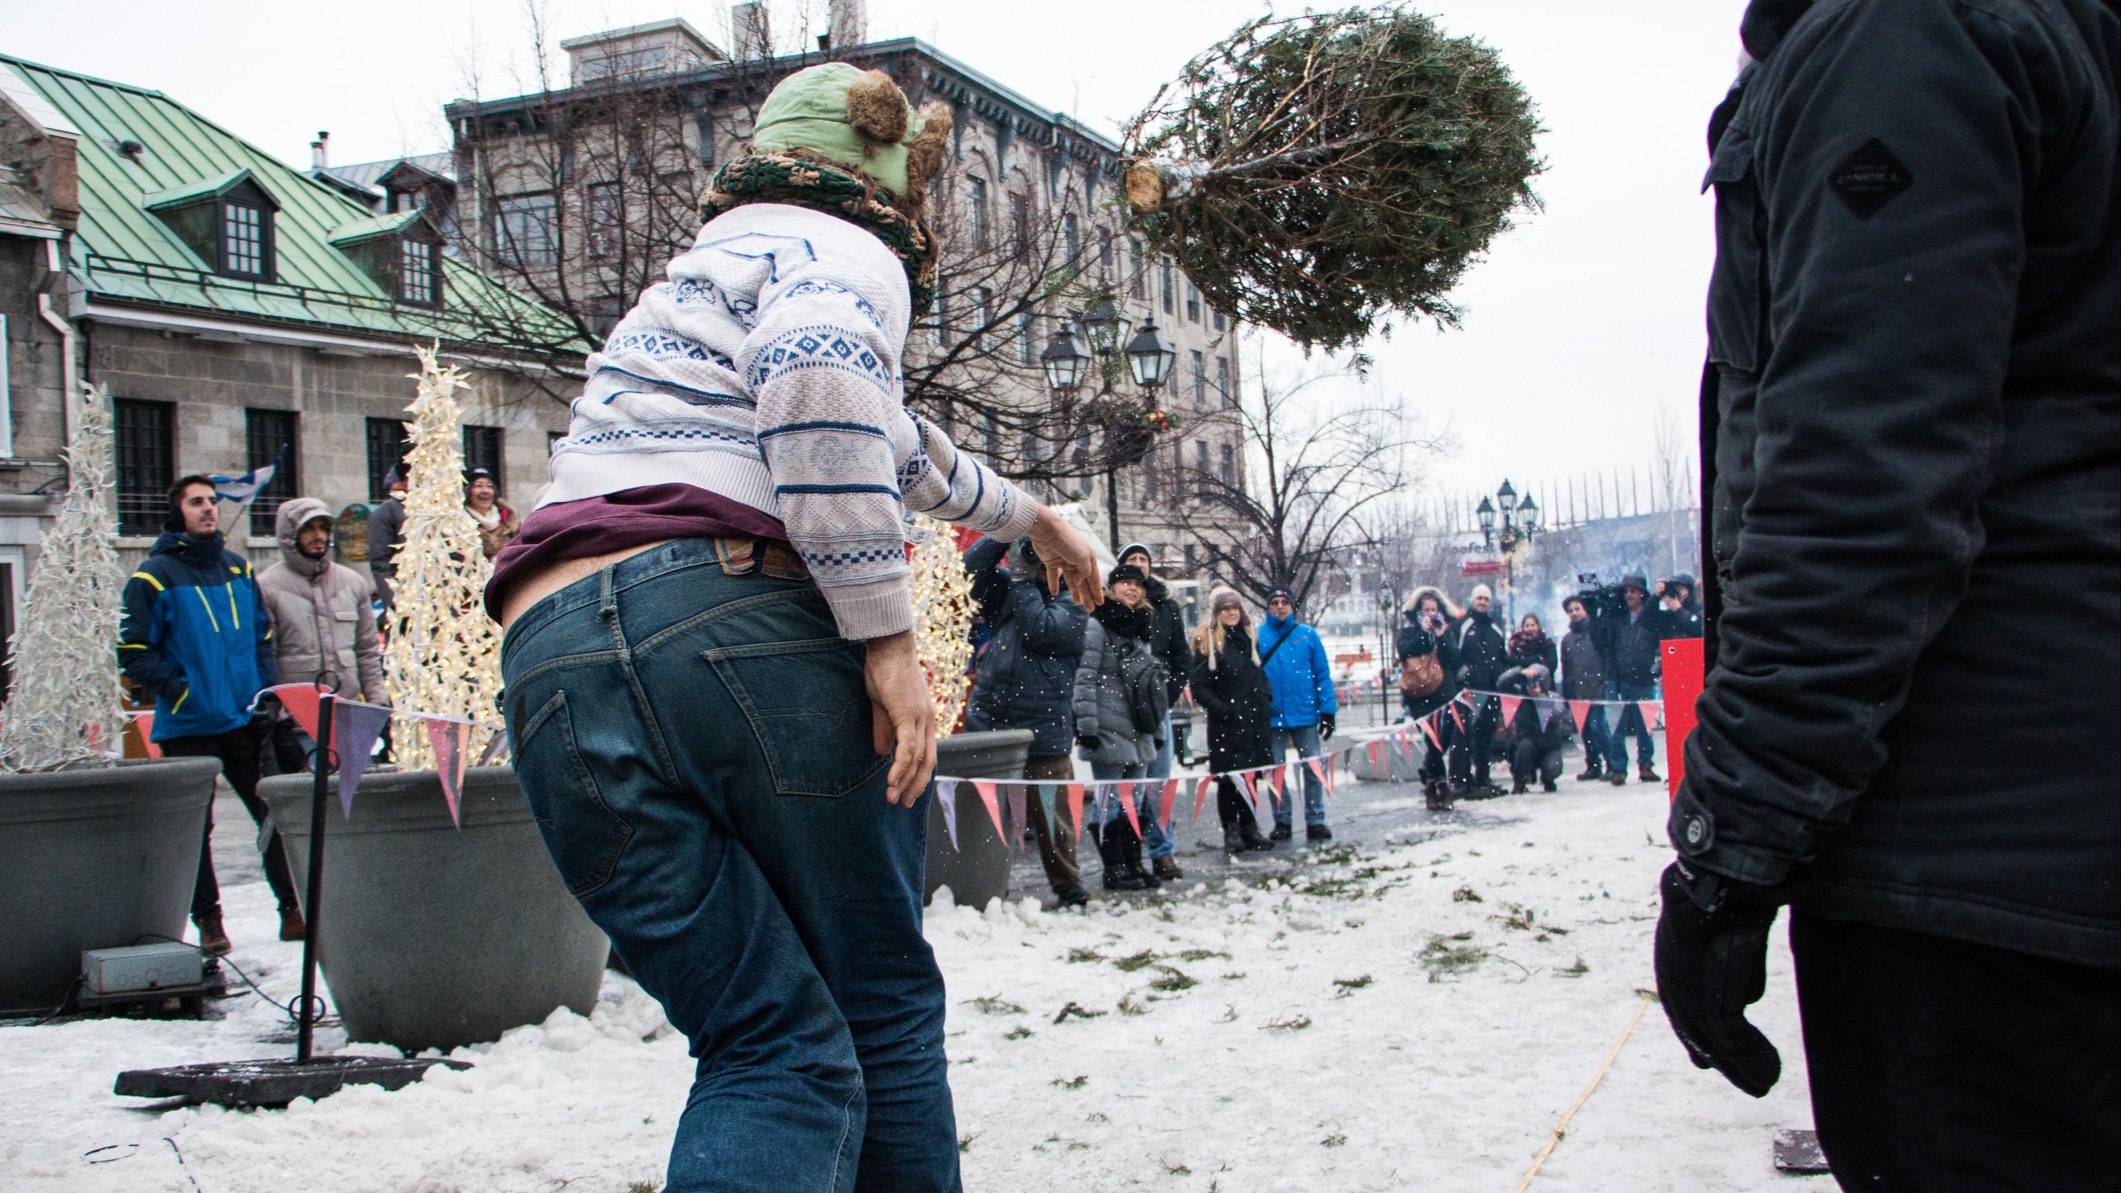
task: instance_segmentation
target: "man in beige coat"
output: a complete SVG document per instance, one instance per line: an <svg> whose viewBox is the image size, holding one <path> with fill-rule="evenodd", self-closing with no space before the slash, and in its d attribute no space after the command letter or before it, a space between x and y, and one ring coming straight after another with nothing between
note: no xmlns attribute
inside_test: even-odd
<svg viewBox="0 0 2121 1193"><path fill-rule="evenodd" d="M273 624L276 655L282 683L304 683L320 678L342 696L388 705L370 579L330 559L333 520L328 507L320 500L303 496L284 503L278 508L275 527L281 561L258 574L258 587ZM303 763L286 748L299 742L289 733L275 732L274 744L283 772L302 768ZM298 743L305 755L310 743Z"/></svg>

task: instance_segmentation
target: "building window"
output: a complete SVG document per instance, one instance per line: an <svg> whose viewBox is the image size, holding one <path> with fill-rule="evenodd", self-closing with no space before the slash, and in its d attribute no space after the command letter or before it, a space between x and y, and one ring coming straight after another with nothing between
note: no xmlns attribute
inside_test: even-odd
<svg viewBox="0 0 2121 1193"><path fill-rule="evenodd" d="M1171 496L1173 501L1184 501L1186 492L1185 464L1182 444L1172 444L1172 489Z"/></svg>
<svg viewBox="0 0 2121 1193"><path fill-rule="evenodd" d="M1152 451L1143 461L1141 488L1144 506L1155 503L1159 499L1160 483L1158 464L1155 455Z"/></svg>
<svg viewBox="0 0 2121 1193"><path fill-rule="evenodd" d="M1206 383L1207 379L1204 352L1194 349L1190 354L1193 401L1196 407L1205 406L1207 396Z"/></svg>
<svg viewBox="0 0 2121 1193"><path fill-rule="evenodd" d="M502 428L491 426L465 425L463 429L463 451L466 470L485 468L492 474L497 492L503 491Z"/></svg>
<svg viewBox="0 0 2121 1193"><path fill-rule="evenodd" d="M1187 318L1192 322L1197 323L1201 322L1201 300L1199 291L1191 280L1187 279L1185 283L1185 303Z"/></svg>
<svg viewBox="0 0 2121 1193"><path fill-rule="evenodd" d="M529 268L552 266L557 260L556 207L554 196L549 193L501 196L495 204L494 255L504 267Z"/></svg>
<svg viewBox="0 0 2121 1193"><path fill-rule="evenodd" d="M1035 342L1035 317L1029 312L1021 312L1017 320L1017 357L1019 365L1028 367L1037 364L1037 348Z"/></svg>
<svg viewBox="0 0 2121 1193"><path fill-rule="evenodd" d="M1081 247L1079 223L1077 215L1071 212L1064 215L1062 223L1063 249L1065 256L1064 266L1071 274L1080 271L1083 263L1080 261Z"/></svg>
<svg viewBox="0 0 2121 1193"><path fill-rule="evenodd" d="M275 472L270 482L258 491L249 505L250 534L269 536L276 532L275 518L279 505L299 494L299 455L296 412L283 410L246 409L246 467L252 471L275 464Z"/></svg>
<svg viewBox="0 0 2121 1193"><path fill-rule="evenodd" d="M1223 369L1219 360L1219 373L1226 378L1223 388L1223 403L1226 408L1235 408L1238 403L1238 395L1236 385L1229 383L1228 379L1236 376L1236 365L1234 357L1228 358L1227 372Z"/></svg>
<svg viewBox="0 0 2121 1193"><path fill-rule="evenodd" d="M1010 215L1010 253L1013 258L1020 260L1028 256L1031 249L1029 202L1026 196L1012 193L1008 198Z"/></svg>
<svg viewBox="0 0 2121 1193"><path fill-rule="evenodd" d="M1097 233L1097 264L1100 282L1104 284L1110 283L1114 259L1114 249L1112 233L1108 228L1098 228Z"/></svg>
<svg viewBox="0 0 2121 1193"><path fill-rule="evenodd" d="M119 533L130 535L159 534L168 505L167 490L175 479L173 443L173 403L118 399L113 402Z"/></svg>
<svg viewBox="0 0 2121 1193"><path fill-rule="evenodd" d="M226 202L222 206L221 233L221 272L232 275L264 279L270 276L268 263L269 241L269 219L265 208L248 203Z"/></svg>
<svg viewBox="0 0 2121 1193"><path fill-rule="evenodd" d="M968 337L973 348L977 349L985 346L987 329L993 320L993 293L990 287L981 286L974 289L973 297L972 326Z"/></svg>
<svg viewBox="0 0 2121 1193"><path fill-rule="evenodd" d="M388 496L386 478L391 471L402 467L409 448L407 428L404 422L389 418L368 418L366 422L366 447L369 502L380 502Z"/></svg>
<svg viewBox="0 0 2121 1193"><path fill-rule="evenodd" d="M985 415L983 436L985 453L990 461L998 457L1001 440L1001 433L998 421L994 414Z"/></svg>
<svg viewBox="0 0 2121 1193"><path fill-rule="evenodd" d="M1230 387L1230 375L1228 358L1217 356L1215 363L1215 379L1216 391L1221 397L1223 406L1229 405Z"/></svg>
<svg viewBox="0 0 2121 1193"><path fill-rule="evenodd" d="M622 205L619 182L601 182L591 184L586 188L587 228L586 252L592 259L602 259L618 255L620 234L622 229Z"/></svg>
<svg viewBox="0 0 2121 1193"><path fill-rule="evenodd" d="M1221 480L1225 487L1232 490L1236 489L1235 448L1230 444L1222 444L1221 449Z"/></svg>
<svg viewBox="0 0 2121 1193"><path fill-rule="evenodd" d="M1130 262L1128 282L1129 296L1136 299L1146 298L1144 258L1142 243L1139 239L1129 237L1129 254Z"/></svg>
<svg viewBox="0 0 2121 1193"><path fill-rule="evenodd" d="M971 224L972 238L975 249L985 249L988 245L989 232L988 191L986 180L976 176L967 176L967 200Z"/></svg>
<svg viewBox="0 0 2121 1193"><path fill-rule="evenodd" d="M1196 544L1188 543L1183 548L1184 563L1186 576L1190 577L1196 574L1198 565Z"/></svg>
<svg viewBox="0 0 2121 1193"><path fill-rule="evenodd" d="M1226 316L1219 310L1215 310L1211 312L1213 330L1219 332L1224 331L1227 325Z"/></svg>
<svg viewBox="0 0 2121 1193"><path fill-rule="evenodd" d="M399 240L397 290L399 301L420 305L433 306L440 303L440 245L409 238Z"/></svg>
<svg viewBox="0 0 2121 1193"><path fill-rule="evenodd" d="M1161 261L1161 305L1165 313L1174 315L1176 290L1175 279L1175 270L1171 261L1167 257Z"/></svg>

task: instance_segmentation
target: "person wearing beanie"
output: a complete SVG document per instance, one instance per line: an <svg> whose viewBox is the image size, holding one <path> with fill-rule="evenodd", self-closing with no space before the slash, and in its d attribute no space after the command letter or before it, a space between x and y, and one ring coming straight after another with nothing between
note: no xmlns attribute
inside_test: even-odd
<svg viewBox="0 0 2121 1193"><path fill-rule="evenodd" d="M1238 594L1229 588L1218 588L1211 594L1207 612L1191 636L1192 662L1189 685L1194 699L1206 714L1210 772L1218 774L1217 806L1227 854L1274 849L1274 840L1261 834L1250 803L1240 792L1232 773L1272 764L1272 692L1258 661L1250 619Z"/></svg>
<svg viewBox="0 0 2121 1193"><path fill-rule="evenodd" d="M1661 641L1669 635L1666 615L1649 600L1647 579L1641 575L1626 575L1621 582L1624 611L1614 620L1607 671L1608 699L1622 701L1611 732L1606 739L1606 775L1615 786L1627 783L1627 742L1630 734L1636 738L1637 773L1642 782L1662 781L1654 767L1656 741L1636 702L1655 699L1657 678L1661 668Z"/></svg>
<svg viewBox="0 0 2121 1193"><path fill-rule="evenodd" d="M1450 646L1458 661L1456 679L1460 687L1474 693L1471 714L1459 713L1467 722L1464 731L1456 734L1450 749L1450 772L1455 797L1480 799L1500 794L1489 778L1494 738L1501 726L1500 707L1496 697L1476 694L1496 691L1499 678L1508 665L1507 643L1495 620L1492 590L1485 584L1477 584L1470 592L1463 616L1446 632Z"/></svg>
<svg viewBox="0 0 2121 1193"><path fill-rule="evenodd" d="M1100 783L1146 779L1168 724L1167 674L1149 647L1154 617L1146 595L1146 576L1138 567L1123 563L1114 567L1105 581L1111 595L1092 611L1074 684L1075 733L1081 754ZM1163 880L1142 866L1142 840L1119 801L1133 799L1137 820L1147 823L1156 807L1146 782L1131 787L1101 788L1098 793L1100 852L1107 890L1135 890L1159 887Z"/></svg>
<svg viewBox="0 0 2121 1193"><path fill-rule="evenodd" d="M370 511L365 525L368 567L378 599L386 612L394 607L395 598L394 583L397 572L395 556L400 548L405 514L403 499L409 485L404 468L401 464L392 468L384 478L385 498Z"/></svg>
<svg viewBox="0 0 2121 1193"><path fill-rule="evenodd" d="M1168 703L1176 711L1184 690L1191 661L1183 612L1163 581L1154 575L1153 558L1147 545L1134 542L1121 548L1118 562L1134 566L1142 573L1144 588L1152 613L1151 652L1166 668ZM1151 796L1152 817L1144 826L1148 853L1154 874L1167 881L1182 878L1184 873L1175 860L1176 840L1163 827L1160 784ZM1157 757L1149 764L1148 778L1169 779L1176 763L1177 743L1172 722L1178 715L1175 711L1165 725Z"/></svg>
<svg viewBox="0 0 2121 1193"><path fill-rule="evenodd" d="M179 478L170 488L165 530L124 586L117 655L124 678L156 703L151 737L164 755L214 757L221 762L223 775L258 825L269 824L269 807L257 796L262 740L251 713L258 692L278 682L272 623L247 560L227 549L218 524L218 497L211 477L195 474ZM233 947L225 931L212 853L212 810L209 802L191 913L207 955L223 955ZM273 830L264 847L265 872L281 910L281 939L300 940L305 930L280 836Z"/></svg>
<svg viewBox="0 0 2121 1193"><path fill-rule="evenodd" d="M520 532L521 524L514 509L499 498L496 479L490 470L482 467L471 469L467 474L464 508L479 526L485 558L492 559Z"/></svg>
<svg viewBox="0 0 2121 1193"><path fill-rule="evenodd" d="M912 316L928 305L937 260L925 200L949 139L949 107L937 100L916 113L889 74L828 62L783 77L758 109L752 142L721 166L702 200L707 224L586 361L586 380L539 503L495 561L486 608L504 627L504 710L519 776L558 871L634 977L690 1040L699 1076L678 1121L664 1188L670 1193L815 1187L955 1189L959 1151L946 1070L944 983L921 929L925 829L937 725L914 639L915 615L904 528L916 512L1009 541L1030 536L1043 563L1089 609L1103 598L1092 544L1051 510L954 446L942 428L905 408L901 365Z"/></svg>
<svg viewBox="0 0 2121 1193"><path fill-rule="evenodd" d="M1273 762L1287 761L1287 751L1293 748L1298 759L1318 757L1337 726L1337 695L1327 655L1316 629L1297 620L1292 594L1285 588L1273 588L1267 599L1267 615L1259 631L1260 663L1273 692ZM1307 842L1329 842L1333 835L1326 821L1323 781L1309 766L1298 766L1304 796ZM1273 840L1291 840L1293 810L1289 799L1275 801Z"/></svg>

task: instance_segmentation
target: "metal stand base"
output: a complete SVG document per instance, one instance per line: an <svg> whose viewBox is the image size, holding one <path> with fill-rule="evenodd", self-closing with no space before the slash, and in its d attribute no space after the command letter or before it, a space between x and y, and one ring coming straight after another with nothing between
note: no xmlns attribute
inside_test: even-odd
<svg viewBox="0 0 2121 1193"><path fill-rule="evenodd" d="M151 1098L181 1097L191 1104L210 1103L232 1108L280 1108L301 1097L321 1099L350 1084L370 1084L394 1091L421 1078L429 1068L439 1064L460 1070L472 1067L466 1062L434 1058L398 1059L358 1056L324 1056L301 1062L285 1058L235 1062L219 1062L120 1072L113 1090L118 1095Z"/></svg>

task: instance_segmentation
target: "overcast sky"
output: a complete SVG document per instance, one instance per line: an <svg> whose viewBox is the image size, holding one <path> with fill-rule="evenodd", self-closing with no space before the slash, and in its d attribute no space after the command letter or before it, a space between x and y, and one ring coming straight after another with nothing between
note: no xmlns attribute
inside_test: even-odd
<svg viewBox="0 0 2121 1193"><path fill-rule="evenodd" d="M1572 0L1417 0L1449 33L1475 36L1496 48L1539 106L1548 171L1536 184L1546 209L1523 215L1455 294L1468 313L1460 331L1408 326L1370 346L1378 380L1436 426L1449 425L1459 446L1435 478L1443 488L1486 492L1507 476L1521 489L1593 470L1648 466L1660 403L1691 445L1703 339L1702 298L1712 253L1709 201L1699 195L1707 114L1734 75L1741 0L1641 0L1625 7ZM488 95L514 93L530 77L528 20L521 0L367 0L355 6L233 0L176 5L165 0L18 1L0 5L0 51L163 91L292 163L306 167L316 131L329 129L334 163L447 148L441 103L477 89ZM1114 130L1192 55L1265 7L1241 0L1078 0L1065 4L947 0L871 0L870 37L918 36L1038 103ZM546 7L554 39L680 14L726 47L727 6L652 0L554 0ZM773 3L776 38L791 50L805 13L821 28L824 0Z"/></svg>

